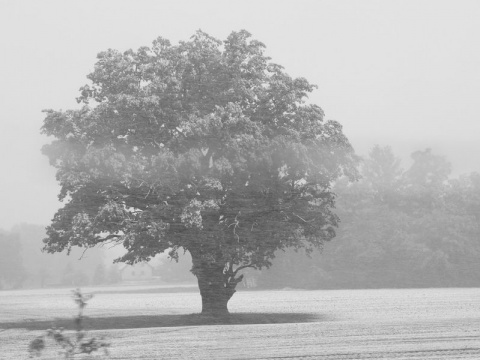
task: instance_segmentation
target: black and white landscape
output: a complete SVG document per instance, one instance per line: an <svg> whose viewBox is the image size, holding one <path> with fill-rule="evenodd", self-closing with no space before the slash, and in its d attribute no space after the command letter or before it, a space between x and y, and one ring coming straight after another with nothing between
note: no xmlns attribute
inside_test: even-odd
<svg viewBox="0 0 480 360"><path fill-rule="evenodd" d="M0 358L222 359L479 359L480 353L480 124L478 120L480 5L477 1L396 1L219 1L25 1L0 4L1 64L3 130L0 134L0 203Z"/></svg>

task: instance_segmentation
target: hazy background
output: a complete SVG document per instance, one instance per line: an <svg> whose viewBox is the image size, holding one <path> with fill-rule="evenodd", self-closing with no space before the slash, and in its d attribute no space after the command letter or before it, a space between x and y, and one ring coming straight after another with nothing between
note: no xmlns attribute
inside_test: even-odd
<svg viewBox="0 0 480 360"><path fill-rule="evenodd" d="M373 144L390 145L407 165L410 152L429 147L437 154L446 156L453 163L453 175L480 170L478 156L480 152L478 110L480 90L480 1L337 1L250 1L16 1L2 0L0 4L0 42L2 50L0 60L0 96L2 107L2 130L0 134L0 228L8 229L21 222L46 225L60 205L56 199L58 191L54 170L39 150L49 140L38 133L43 121L42 108L65 109L77 107L78 88L86 83L86 76L93 68L97 53L108 48L123 50L148 45L159 35L175 42L188 39L198 28L222 40L233 30L246 29L267 46L266 54L285 67L290 76L303 76L320 87L310 98L324 109L327 119L335 119L343 124L345 132L360 155L366 155Z"/></svg>

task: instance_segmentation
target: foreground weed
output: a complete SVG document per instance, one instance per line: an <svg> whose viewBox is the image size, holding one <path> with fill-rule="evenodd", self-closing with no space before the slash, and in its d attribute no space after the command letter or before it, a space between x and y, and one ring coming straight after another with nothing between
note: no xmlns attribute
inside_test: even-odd
<svg viewBox="0 0 480 360"><path fill-rule="evenodd" d="M72 336L65 334L64 328L59 328L53 327L30 342L29 347L30 357L36 356L40 356L46 345L46 338L52 338L56 344L61 347L60 354L66 359L72 359L77 355L88 355L103 350L105 356L108 356L108 348L110 344L106 342L101 338L98 339L94 337L87 338L87 333L84 329L82 321L86 318L83 313L88 301L94 296L90 294L83 295L79 289L73 291L73 298L79 309L78 315L74 318L75 332Z"/></svg>

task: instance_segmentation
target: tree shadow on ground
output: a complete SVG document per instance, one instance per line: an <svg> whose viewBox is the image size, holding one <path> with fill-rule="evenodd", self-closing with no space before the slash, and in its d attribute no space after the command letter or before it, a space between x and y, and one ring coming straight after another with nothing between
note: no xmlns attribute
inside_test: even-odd
<svg viewBox="0 0 480 360"><path fill-rule="evenodd" d="M132 294L145 294L168 293L186 293L184 292L193 293L199 293L198 285L192 285L188 286L163 287L148 288L142 289L132 289L130 290L126 289L98 290L91 292L94 294L123 294L127 293Z"/></svg>
<svg viewBox="0 0 480 360"><path fill-rule="evenodd" d="M111 317L86 318L84 322L86 330L103 330L162 327L198 326L215 325L238 325L299 323L318 322L331 320L328 317L320 314L300 313L233 313L228 316L220 317L205 316L200 314L160 315L115 316ZM74 321L70 318L62 318L49 321L43 320L27 320L19 322L0 322L0 329L7 329L45 330L52 327L62 327L68 330L74 330Z"/></svg>

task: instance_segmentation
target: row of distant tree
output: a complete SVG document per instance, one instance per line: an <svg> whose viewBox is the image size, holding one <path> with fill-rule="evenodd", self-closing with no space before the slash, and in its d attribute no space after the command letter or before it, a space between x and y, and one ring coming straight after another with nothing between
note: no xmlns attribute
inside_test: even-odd
<svg viewBox="0 0 480 360"><path fill-rule="evenodd" d="M120 281L119 265L106 266L104 260L104 250L100 248L90 249L86 252L78 248L73 248L69 256L65 253L48 254L41 251L43 244L42 240L45 236L45 228L41 225L21 224L14 227L11 232L0 231L0 289L19 288L33 288L53 286L81 286L97 284L114 283Z"/></svg>
<svg viewBox="0 0 480 360"><path fill-rule="evenodd" d="M260 287L351 288L480 286L480 174L474 173L451 178L451 166L444 157L436 155L429 149L412 153L412 165L406 170L389 147L375 146L361 164L361 179L354 184L342 179L333 186L337 197L336 205L341 224L334 239L326 244L322 252L313 254L311 258L306 260L304 255L293 252L278 253L272 268L253 276Z"/></svg>
<svg viewBox="0 0 480 360"><path fill-rule="evenodd" d="M43 243L42 241L46 234L43 226L22 223L14 227L10 232L0 230L0 289L37 288L62 286L73 287L92 285L103 285L116 284L122 281L121 274L122 264L113 264L108 262L107 250L103 248L91 248L85 252L79 248L72 248L70 254L65 253L57 253L53 254L42 252ZM151 264L154 268L154 275L161 277L164 281L180 283L196 281L190 270L191 266L191 258L185 253L178 262L172 261L165 256L155 259Z"/></svg>
<svg viewBox="0 0 480 360"><path fill-rule="evenodd" d="M272 267L266 271L247 271L245 285L263 288L299 287L304 288L346 288L480 286L480 174L476 173L450 178L451 166L445 158L434 154L429 149L412 153L412 165L406 170L389 147L375 146L360 166L361 180L352 183L343 178L334 185L337 213L342 222L334 239L326 244L322 252L314 252L308 259L304 253L291 251L277 253ZM103 249L91 249L83 255L81 249L73 249L70 255L41 253L42 240L46 230L40 226L24 224L15 227L10 233L0 231L0 288L41 287L56 285L75 286L110 284L120 281L119 265L105 266ZM187 253L178 263L164 259L155 264L157 274L165 281L178 282L195 280L190 272L191 262Z"/></svg>
<svg viewBox="0 0 480 360"><path fill-rule="evenodd" d="M64 252L53 254L42 252L43 244L43 239L46 235L44 226L23 223L14 227L10 232L0 230L0 289L37 288L65 286L74 287L116 284L122 282L121 269L126 265L120 264L114 264L109 261L108 250L104 248L90 248L85 253L83 249L72 247L70 254ZM166 255L154 260L151 264L154 268L154 275L161 277L164 281L173 282L191 282L196 280L190 271L191 265L191 259L186 253L177 262L169 260Z"/></svg>

